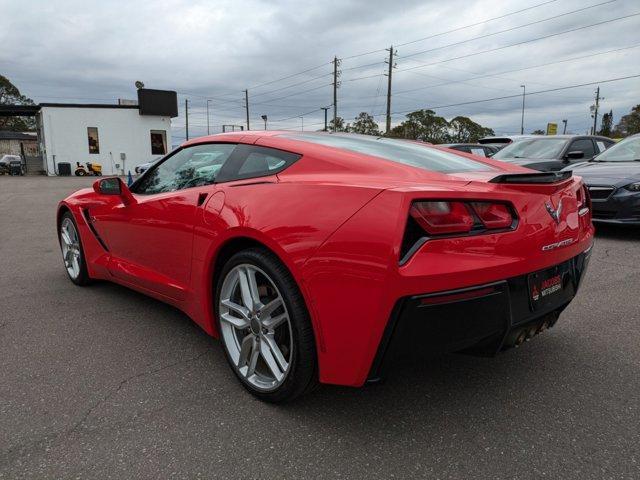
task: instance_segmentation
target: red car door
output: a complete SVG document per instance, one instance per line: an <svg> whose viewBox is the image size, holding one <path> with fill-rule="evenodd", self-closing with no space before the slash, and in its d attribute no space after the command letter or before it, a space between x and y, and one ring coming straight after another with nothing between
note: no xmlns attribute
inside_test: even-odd
<svg viewBox="0 0 640 480"><path fill-rule="evenodd" d="M212 190L217 176L235 148L235 144L205 144L181 149L152 167L131 189L135 201L128 204L117 202L109 206L93 208L90 212L94 227L111 253L109 268L112 275L122 281L148 289L177 300L183 299L189 284L191 271L194 225L198 211Z"/></svg>

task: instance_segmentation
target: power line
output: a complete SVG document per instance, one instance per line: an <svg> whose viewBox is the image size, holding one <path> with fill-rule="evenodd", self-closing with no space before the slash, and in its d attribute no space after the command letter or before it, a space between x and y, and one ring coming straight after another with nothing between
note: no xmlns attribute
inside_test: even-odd
<svg viewBox="0 0 640 480"><path fill-rule="evenodd" d="M460 80L454 80L443 83L419 87L395 92L395 94L399 94L408 93L430 88L458 83L463 83L470 80L483 79L481 78L493 77L500 78L499 75L518 72L527 70L537 68L568 62L616 52L640 47L640 44L635 44L630 46L604 51L557 61L544 63L521 68L508 70L495 73L483 74L471 78Z"/></svg>
<svg viewBox="0 0 640 480"><path fill-rule="evenodd" d="M265 102L252 102L253 105L259 105L266 104L269 102L276 101L278 100L295 96L312 91L318 90L318 89L327 87L333 85L331 84L323 84L323 85L298 92L296 92L283 96L275 98L269 99Z"/></svg>
<svg viewBox="0 0 640 480"><path fill-rule="evenodd" d="M477 26L496 20L504 18L549 4L557 2L559 0L549 0L535 5L494 17L475 23L455 28L450 30L438 33L403 43L397 44L397 47L399 47L419 42L458 31ZM347 60L385 51L385 49L379 49L343 57L343 60Z"/></svg>
<svg viewBox="0 0 640 480"><path fill-rule="evenodd" d="M309 79L283 87L265 92L261 92L256 94L252 94L252 97L263 96L261 95L266 95L283 90L311 82L331 75L332 74L327 72L325 74Z"/></svg>
<svg viewBox="0 0 640 480"><path fill-rule="evenodd" d="M500 19L540 7L552 3L554 3L559 0L550 0L519 10L515 11L495 17L482 21L464 26L455 28L444 32L442 32L408 42L398 44L397 47L400 47L430 39L435 37L440 36L447 34L452 33L465 29L481 25L488 22Z"/></svg>
<svg viewBox="0 0 640 480"><path fill-rule="evenodd" d="M323 64L303 70L299 72L295 73L273 80L249 87L249 89L254 89L259 88L263 86L269 85L284 80L306 73L316 70L320 68L325 67L332 62L325 62Z"/></svg>
<svg viewBox="0 0 640 480"><path fill-rule="evenodd" d="M408 58L443 49L467 43L473 41L493 36L512 31L553 20L559 18L577 13L618 1L619 0L607 0L607 1L584 7L574 10L535 21L512 27L503 30L492 32L475 37L441 46L436 47L429 49L416 52L406 55L402 55L402 58Z"/></svg>
<svg viewBox="0 0 640 480"><path fill-rule="evenodd" d="M426 64L421 64L417 66L405 68L397 71L400 72L422 68L447 62L467 58L486 53L494 52L515 46L519 46L524 44L531 43L545 39L558 36L577 31L614 22L620 20L631 18L640 15L640 13L635 13L595 23L574 28L530 39L499 47L449 58Z"/></svg>
<svg viewBox="0 0 640 480"><path fill-rule="evenodd" d="M528 96L564 90L582 87L625 80L640 77L640 74L626 76L578 84L531 92L527 93ZM516 94L471 101L461 102L453 104L424 107L430 109L439 109L467 105L499 100L515 98L521 98L522 93ZM393 112L393 114L401 114L414 111L412 108L408 110L405 110ZM381 116L381 114L375 116Z"/></svg>
<svg viewBox="0 0 640 480"><path fill-rule="evenodd" d="M302 113L282 119L275 120L271 120L269 121L274 122L278 123L305 116L319 111L323 109L324 108L319 108L303 113Z"/></svg>

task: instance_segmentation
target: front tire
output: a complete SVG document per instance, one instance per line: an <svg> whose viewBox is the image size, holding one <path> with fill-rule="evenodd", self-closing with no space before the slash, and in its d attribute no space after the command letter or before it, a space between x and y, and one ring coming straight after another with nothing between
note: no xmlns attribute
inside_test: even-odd
<svg viewBox="0 0 640 480"><path fill-rule="evenodd" d="M262 248L251 248L233 255L224 265L216 283L215 301L218 329L226 358L235 374L247 390L259 399L276 403L289 401L312 389L317 383L317 362L314 335L306 305L297 285L287 269L274 254Z"/></svg>
<svg viewBox="0 0 640 480"><path fill-rule="evenodd" d="M77 285L82 286L88 285L91 280L88 274L86 264L86 260L76 222L72 214L68 211L61 216L59 228L59 239L65 268L71 281Z"/></svg>

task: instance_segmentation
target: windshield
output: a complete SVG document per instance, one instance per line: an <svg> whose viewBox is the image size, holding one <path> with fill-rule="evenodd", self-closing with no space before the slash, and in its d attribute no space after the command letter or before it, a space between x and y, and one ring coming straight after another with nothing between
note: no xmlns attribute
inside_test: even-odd
<svg viewBox="0 0 640 480"><path fill-rule="evenodd" d="M293 133L281 135L284 137L302 141L309 142L379 157L388 160L429 170L443 173L454 172L485 171L492 170L491 166L471 160L465 157L411 141L363 135L347 134L349 135L313 133Z"/></svg>
<svg viewBox="0 0 640 480"><path fill-rule="evenodd" d="M614 162L615 161L632 161L640 159L640 136L635 136L623 140L620 142L612 146L599 155L594 158L594 161Z"/></svg>
<svg viewBox="0 0 640 480"><path fill-rule="evenodd" d="M540 138L536 139L521 140L510 144L498 152L493 157L494 159L505 160L522 158L533 159L548 159L557 158L568 140L557 138Z"/></svg>

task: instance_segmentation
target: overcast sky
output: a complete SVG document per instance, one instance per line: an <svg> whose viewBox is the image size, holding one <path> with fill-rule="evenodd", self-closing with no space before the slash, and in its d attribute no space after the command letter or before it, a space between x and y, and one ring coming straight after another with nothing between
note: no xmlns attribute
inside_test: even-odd
<svg viewBox="0 0 640 480"><path fill-rule="evenodd" d="M112 103L118 98L135 98L134 80L142 80L147 87L179 91L180 116L173 121L174 144L184 137L184 98L190 99L190 135L206 134L205 99L210 98L212 131L219 131L221 124L244 124L244 89L248 87L252 128L264 128L260 115L268 114L269 128L314 129L322 128L323 111L312 111L332 104L331 76L333 55L343 58L337 113L349 122L361 111L371 112L382 127L386 105L385 47L398 44L397 66L393 76L393 124L399 123L407 111L429 107L448 119L462 114L500 133L519 133L523 84L531 95L526 97L525 132L546 128L546 123L568 120L568 132L584 133L592 123L589 111L597 84L540 94L534 92L640 74L640 15L593 26L588 25L640 13L638 0L580 0L545 1L541 0L483 1L382 0L305 2L291 1L242 1L144 0L130 1L46 0L0 0L0 74L4 74L25 94L38 102ZM640 77L601 84L601 113L613 109L615 122L640 101ZM455 106L449 105L514 95L519 97ZM263 84L292 74L288 79ZM547 39L527 41L559 33Z"/></svg>

